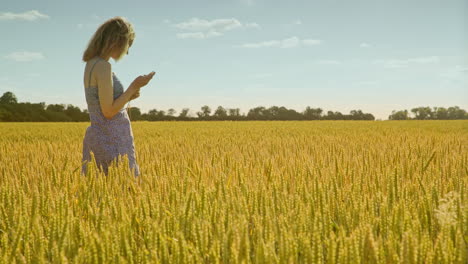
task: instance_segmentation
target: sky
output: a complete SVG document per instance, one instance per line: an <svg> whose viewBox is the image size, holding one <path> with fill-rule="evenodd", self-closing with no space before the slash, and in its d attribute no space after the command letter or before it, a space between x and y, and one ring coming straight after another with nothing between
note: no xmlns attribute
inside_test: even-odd
<svg viewBox="0 0 468 264"><path fill-rule="evenodd" d="M283 106L302 112L307 106L346 113L358 109L375 115L377 119L387 119L392 110L409 109L420 106L443 107L458 106L468 111L468 0L404 0L326 0L279 0L120 1L40 1L2 0L0 7L0 95L9 90L16 95L19 102L37 102L71 104L86 109L83 78L85 63L81 59L88 42L101 23L115 16L123 16L131 22L136 32L136 38L127 55L117 62L110 58L111 67L126 89L138 75L156 72L151 82L141 89L141 97L129 103L145 112L151 109L166 110L174 107L177 116L182 108L189 108L192 116L204 105L208 105L213 111L220 105L226 108L240 108L242 114L257 106Z"/></svg>

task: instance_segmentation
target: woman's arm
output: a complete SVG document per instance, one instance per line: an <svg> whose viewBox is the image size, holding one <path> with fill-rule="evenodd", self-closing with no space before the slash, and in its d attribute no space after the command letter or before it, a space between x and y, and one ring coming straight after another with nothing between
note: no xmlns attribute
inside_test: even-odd
<svg viewBox="0 0 468 264"><path fill-rule="evenodd" d="M118 113L131 98L138 89L133 83L129 86L127 90L116 99L113 99L112 72L111 65L108 61L99 61L95 67L95 72L97 79L98 92L101 109L103 114L106 119L112 119L114 115Z"/></svg>

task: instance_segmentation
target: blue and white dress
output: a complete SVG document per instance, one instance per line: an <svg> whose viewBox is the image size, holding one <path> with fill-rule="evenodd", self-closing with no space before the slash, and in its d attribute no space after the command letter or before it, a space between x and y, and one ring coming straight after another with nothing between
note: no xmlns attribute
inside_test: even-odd
<svg viewBox="0 0 468 264"><path fill-rule="evenodd" d="M86 175L88 162L91 162L91 152L93 152L98 168L108 176L108 167L112 160L116 159L117 165L122 155L127 155L129 160L129 166L135 176L140 176L140 171L136 159L133 134L130 120L124 107L110 119L105 118L101 110L97 87L91 87L90 84L92 71L95 65L100 60L104 59L98 58L90 70L89 77L88 87L85 87L85 95L91 124L87 129L83 140L82 175ZM124 91L123 87L120 81L114 73L112 73L113 85L113 100L117 99Z"/></svg>

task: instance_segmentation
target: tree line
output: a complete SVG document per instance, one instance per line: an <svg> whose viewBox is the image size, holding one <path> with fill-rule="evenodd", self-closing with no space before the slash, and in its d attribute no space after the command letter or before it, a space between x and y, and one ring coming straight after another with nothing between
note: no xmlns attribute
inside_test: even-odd
<svg viewBox="0 0 468 264"><path fill-rule="evenodd" d="M162 110L152 109L146 113L142 113L138 107L130 107L128 113L132 121L144 120L149 121L186 121L209 120L230 120L234 121L249 120L375 120L374 115L357 110L353 110L348 114L343 114L337 111L324 111L320 108L312 108L307 106L305 110L301 112L281 106L272 106L268 108L261 106L250 109L247 114L241 113L239 108L226 108L219 106L213 111L209 106L203 105L200 110L196 112L196 117L189 116L190 108L183 108L178 115L175 109L171 108L166 111ZM61 104L51 104L47 105L43 102L38 103L18 102L17 97L11 92L5 92L0 98L0 121L11 122L69 122L90 121L87 109L82 110L77 106ZM468 115L466 111L456 106L447 108L439 107L420 107L410 110L415 115L412 118L407 110L397 111L393 111L389 118L391 120L403 120L416 119L420 120L433 119L468 119Z"/></svg>
<svg viewBox="0 0 468 264"><path fill-rule="evenodd" d="M442 107L417 107L410 110L413 115L413 117L410 116L410 112L408 110L392 111L392 113L389 117L389 120L408 120L412 119L417 120L451 120L464 119L468 119L468 113L463 109L457 106L456 106L446 108Z"/></svg>

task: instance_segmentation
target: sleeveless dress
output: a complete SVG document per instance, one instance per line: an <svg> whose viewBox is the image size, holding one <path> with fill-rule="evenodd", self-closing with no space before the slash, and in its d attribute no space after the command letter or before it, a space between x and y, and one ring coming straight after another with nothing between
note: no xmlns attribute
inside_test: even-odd
<svg viewBox="0 0 468 264"><path fill-rule="evenodd" d="M85 95L91 124L86 130L83 142L82 170L81 171L82 175L86 175L87 171L87 166L91 159L91 152L93 152L98 167L100 171L104 171L105 175L108 175L108 167L112 160L116 159L117 165L122 155L127 155L129 160L129 166L135 176L140 176L140 171L136 159L133 134L130 120L124 107L110 119L105 118L101 110L97 87L90 87L92 70L97 62L104 59L100 58L94 64L90 70L88 87L85 87ZM118 98L124 91L123 86L120 81L114 73L112 73L113 85L113 99Z"/></svg>

